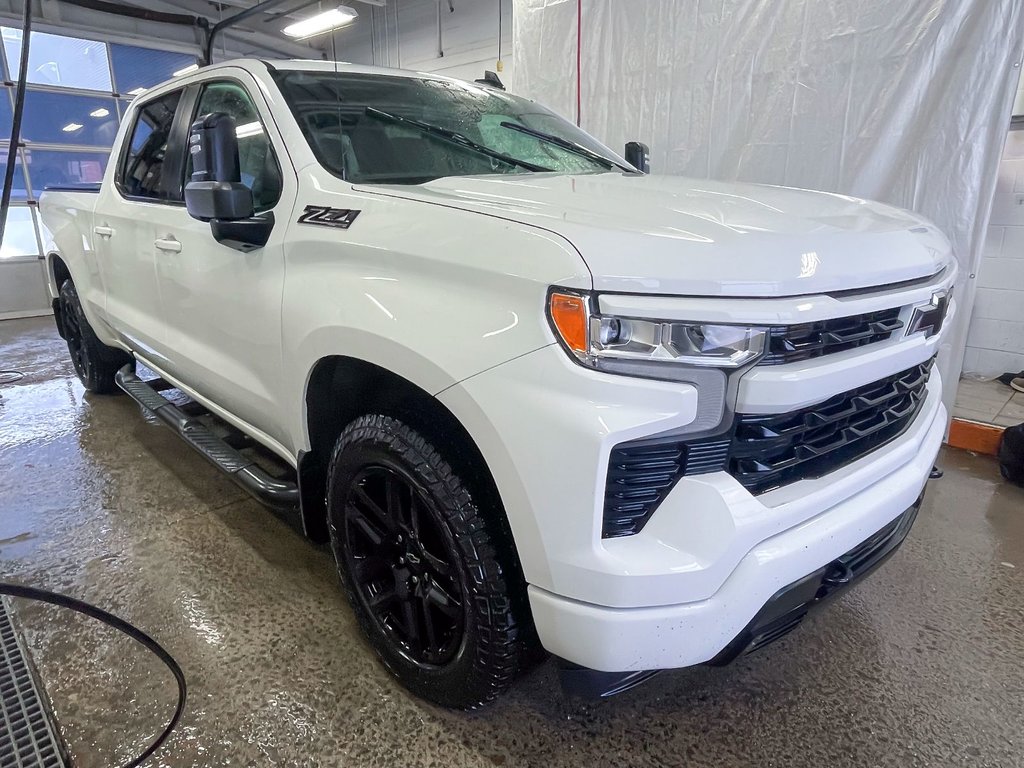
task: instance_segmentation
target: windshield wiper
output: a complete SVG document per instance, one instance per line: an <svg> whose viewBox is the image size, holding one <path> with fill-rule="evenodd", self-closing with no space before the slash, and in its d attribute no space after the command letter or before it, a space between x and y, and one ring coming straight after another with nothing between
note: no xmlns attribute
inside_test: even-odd
<svg viewBox="0 0 1024 768"><path fill-rule="evenodd" d="M375 118L399 124L412 126L425 133L437 136L457 146L466 148L509 165L521 167L534 172L552 172L553 169L548 168L507 155L499 151L491 149L474 141L465 135L452 130L417 120L396 115L371 107L365 107L365 115Z"/></svg>
<svg viewBox="0 0 1024 768"><path fill-rule="evenodd" d="M500 123L501 127L522 133L559 147L565 150L584 157L609 169L618 168L629 173L637 173L636 169L620 164L581 145L553 134L549 134L514 122L506 121Z"/></svg>

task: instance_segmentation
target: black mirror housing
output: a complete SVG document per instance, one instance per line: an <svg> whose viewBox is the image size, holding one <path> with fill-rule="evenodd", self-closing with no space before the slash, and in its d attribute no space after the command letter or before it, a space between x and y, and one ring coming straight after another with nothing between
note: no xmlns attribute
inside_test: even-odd
<svg viewBox="0 0 1024 768"><path fill-rule="evenodd" d="M185 186L185 197L186 209L191 217L204 221L218 220L235 221L252 217L254 212L252 192L240 182L210 181L192 181Z"/></svg>
<svg viewBox="0 0 1024 768"><path fill-rule="evenodd" d="M222 244L243 252L247 252L265 246L268 241L274 225L274 217L272 212L268 212L262 215L239 220L230 220L214 219L210 221L213 237Z"/></svg>
<svg viewBox="0 0 1024 768"><path fill-rule="evenodd" d="M642 172L646 174L650 173L650 151L648 146L641 142L633 141L626 144L624 156L628 163Z"/></svg>
<svg viewBox="0 0 1024 768"><path fill-rule="evenodd" d="M238 250L246 251L265 246L274 223L272 214L255 217L252 191L241 182L239 153L235 119L225 113L211 113L201 117L192 124L189 137L189 150L193 163L193 173L184 190L186 209L193 218L210 222L212 234L218 242Z"/></svg>

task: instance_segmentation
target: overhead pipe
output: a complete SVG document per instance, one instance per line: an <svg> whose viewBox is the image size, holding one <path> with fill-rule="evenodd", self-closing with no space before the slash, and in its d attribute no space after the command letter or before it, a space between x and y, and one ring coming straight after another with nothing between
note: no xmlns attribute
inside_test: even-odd
<svg viewBox="0 0 1024 768"><path fill-rule="evenodd" d="M394 3L395 13L395 31L397 55L397 60L398 68L402 68L401 43L401 35L399 21L399 6L397 2Z"/></svg>
<svg viewBox="0 0 1024 768"><path fill-rule="evenodd" d="M18 82L17 83L8 154L2 191L0 195L0 247L4 238L17 160L28 70L32 20L32 0L25 0L22 30L22 43Z"/></svg>
<svg viewBox="0 0 1024 768"><path fill-rule="evenodd" d="M576 57L576 123L579 128L581 125L582 85L581 83L582 75L582 0L577 0L577 34Z"/></svg>
<svg viewBox="0 0 1024 768"><path fill-rule="evenodd" d="M60 0L64 3L98 12L130 17L148 21L194 27L205 29L209 28L209 21L205 17L188 14L173 13L146 9L102 0Z"/></svg>
<svg viewBox="0 0 1024 768"><path fill-rule="evenodd" d="M442 34L442 23L441 4L442 0L437 0L437 41L438 57L443 59L444 55L443 41ZM454 12L454 7L453 0L447 0L450 12Z"/></svg>
<svg viewBox="0 0 1024 768"><path fill-rule="evenodd" d="M227 18L220 21L208 30L202 62L203 65L209 65L212 61L212 54L216 36L225 29L236 25L247 19L283 4L295 0L263 0L255 5Z"/></svg>

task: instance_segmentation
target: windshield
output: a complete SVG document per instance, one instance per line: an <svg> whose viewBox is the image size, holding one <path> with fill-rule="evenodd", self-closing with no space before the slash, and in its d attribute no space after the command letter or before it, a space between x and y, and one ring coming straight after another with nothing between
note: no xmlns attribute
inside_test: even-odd
<svg viewBox="0 0 1024 768"><path fill-rule="evenodd" d="M277 80L289 105L319 161L331 172L353 182L370 183L416 184L442 177L489 174L518 174L550 171L562 173L600 173L626 166L625 161L572 124L534 102L493 89L452 81L368 74L300 71L278 71Z"/></svg>

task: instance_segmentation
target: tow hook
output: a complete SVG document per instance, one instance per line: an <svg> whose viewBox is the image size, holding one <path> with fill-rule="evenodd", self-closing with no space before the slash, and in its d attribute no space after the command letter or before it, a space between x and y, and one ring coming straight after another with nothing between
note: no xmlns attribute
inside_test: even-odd
<svg viewBox="0 0 1024 768"><path fill-rule="evenodd" d="M822 585L825 589L826 594L837 588L844 586L854 579L854 574L851 568L838 560L828 566L828 569L822 579Z"/></svg>

